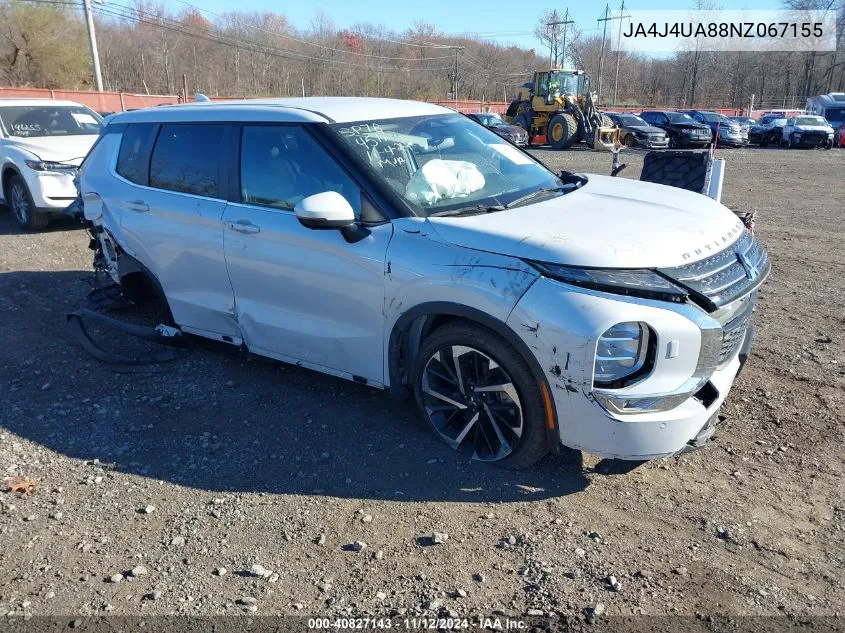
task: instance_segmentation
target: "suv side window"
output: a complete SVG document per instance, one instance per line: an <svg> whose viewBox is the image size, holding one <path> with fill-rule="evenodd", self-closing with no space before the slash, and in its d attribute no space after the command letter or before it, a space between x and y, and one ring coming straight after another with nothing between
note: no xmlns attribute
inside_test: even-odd
<svg viewBox="0 0 845 633"><path fill-rule="evenodd" d="M220 124L163 124L151 156L150 171L150 186L156 188L208 197L221 198L219 176L224 126Z"/></svg>
<svg viewBox="0 0 845 633"><path fill-rule="evenodd" d="M651 112L644 112L640 115L643 120L644 120L649 123L655 123L656 119L653 113Z"/></svg>
<svg viewBox="0 0 845 633"><path fill-rule="evenodd" d="M153 124L127 124L123 132L116 168L117 173L133 183L146 186L149 180L150 152L157 126Z"/></svg>
<svg viewBox="0 0 845 633"><path fill-rule="evenodd" d="M240 170L240 202L292 211L297 202L311 195L328 191L338 192L347 200L360 219L362 192L352 179L306 130L298 126L247 125L242 128Z"/></svg>

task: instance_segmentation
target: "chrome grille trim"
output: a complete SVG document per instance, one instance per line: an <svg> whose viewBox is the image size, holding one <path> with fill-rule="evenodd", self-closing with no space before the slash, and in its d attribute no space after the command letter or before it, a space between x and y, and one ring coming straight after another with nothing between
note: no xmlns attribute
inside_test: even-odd
<svg viewBox="0 0 845 633"><path fill-rule="evenodd" d="M751 317L756 306L756 292L737 301L740 306L732 314L726 315L728 321L722 324L722 332L721 343L718 360L718 366L721 367L733 358L742 342Z"/></svg>
<svg viewBox="0 0 845 633"><path fill-rule="evenodd" d="M716 254L693 263L673 268L660 269L660 272L692 291L694 297L712 311L736 300L756 289L766 278L770 269L768 255L756 239L746 229L732 245Z"/></svg>

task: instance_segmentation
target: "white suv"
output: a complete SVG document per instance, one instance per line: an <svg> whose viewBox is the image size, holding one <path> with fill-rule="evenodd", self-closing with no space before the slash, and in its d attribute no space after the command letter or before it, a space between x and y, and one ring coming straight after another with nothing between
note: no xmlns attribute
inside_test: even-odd
<svg viewBox="0 0 845 633"><path fill-rule="evenodd" d="M675 454L706 443L752 338L748 324L758 288L770 269L766 253L731 211L705 196L674 188L606 176L551 173L532 157L468 118L432 104L382 99L312 98L181 105L121 114L112 118L79 173L85 213L98 237L97 260L132 297L153 288L182 331L244 346L255 353L402 394L410 388L425 418L446 443L485 461L523 468L563 444L603 456L639 460Z"/></svg>
<svg viewBox="0 0 845 633"><path fill-rule="evenodd" d="M29 231L46 227L51 216L60 214L78 195L73 181L78 167L98 137L102 120L98 114L84 106L73 102L41 99L0 99L0 174L2 181L0 200L8 206L21 226Z"/></svg>

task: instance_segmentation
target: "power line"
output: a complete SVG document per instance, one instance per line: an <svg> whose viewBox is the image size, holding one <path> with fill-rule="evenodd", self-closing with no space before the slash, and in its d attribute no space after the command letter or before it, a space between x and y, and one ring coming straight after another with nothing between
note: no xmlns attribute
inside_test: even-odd
<svg viewBox="0 0 845 633"><path fill-rule="evenodd" d="M335 65L377 72L423 72L449 70L449 67L436 67L404 68L362 65L331 58L318 57L295 51L248 41L218 33L212 34L199 32L197 28L186 25L182 22L161 16L149 17L145 13L134 8L121 5L115 5L111 7L98 6L93 9L98 13L128 20L140 24L144 24L182 34L191 37L231 47L264 54L275 57L303 61L316 61L330 65ZM421 61L415 59L411 61Z"/></svg>

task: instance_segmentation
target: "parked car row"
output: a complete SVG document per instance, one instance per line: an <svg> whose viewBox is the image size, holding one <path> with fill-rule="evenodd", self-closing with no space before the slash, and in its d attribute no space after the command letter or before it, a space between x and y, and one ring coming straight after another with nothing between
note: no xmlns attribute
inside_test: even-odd
<svg viewBox="0 0 845 633"><path fill-rule="evenodd" d="M763 146L778 145L791 148L804 147L821 147L829 149L835 145L845 148L845 121L836 130L821 116L805 114L787 118L780 112L765 114L758 120L743 116L728 117L716 112L696 110L673 111L667 110L647 110L639 114L610 112L604 112L621 131L620 140L626 146L652 149L671 148L697 148L710 146L715 140L718 146L741 147L751 144Z"/></svg>

